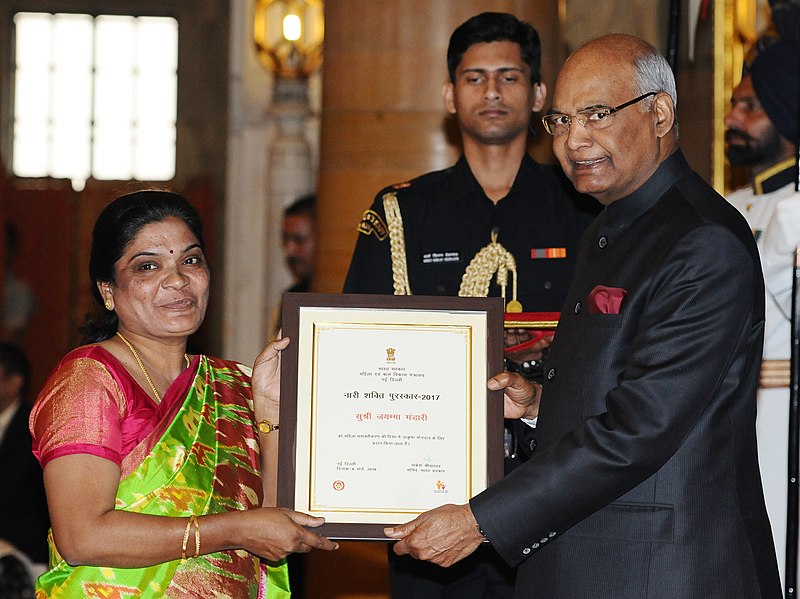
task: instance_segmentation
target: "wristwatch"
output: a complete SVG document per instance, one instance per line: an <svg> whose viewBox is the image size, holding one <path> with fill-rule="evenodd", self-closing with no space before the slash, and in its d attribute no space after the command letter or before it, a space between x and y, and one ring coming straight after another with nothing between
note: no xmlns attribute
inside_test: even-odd
<svg viewBox="0 0 800 599"><path fill-rule="evenodd" d="M274 431L279 429L279 425L276 423L272 423L270 420L266 419L258 422L257 427L260 433L268 434Z"/></svg>

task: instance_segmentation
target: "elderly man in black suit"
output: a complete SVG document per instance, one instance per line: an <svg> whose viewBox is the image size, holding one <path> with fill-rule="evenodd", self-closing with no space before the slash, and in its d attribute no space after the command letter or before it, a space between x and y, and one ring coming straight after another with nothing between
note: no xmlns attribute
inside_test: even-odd
<svg viewBox="0 0 800 599"><path fill-rule="evenodd" d="M755 438L755 398L764 324L764 286L757 250L749 228L737 211L691 170L677 146L674 78L664 58L649 44L633 36L613 34L586 43L567 60L556 82L553 108L544 119L559 161L578 191L591 194L606 207L583 236L574 276L553 344L547 379L541 391L509 372L493 377L490 388L505 388L507 413L539 421L527 433L537 444L529 461L463 506L445 505L385 532L399 541L394 550L447 566L469 554L486 539L511 564L519 564L516 597L639 599L777 599L782 595L760 481Z"/></svg>

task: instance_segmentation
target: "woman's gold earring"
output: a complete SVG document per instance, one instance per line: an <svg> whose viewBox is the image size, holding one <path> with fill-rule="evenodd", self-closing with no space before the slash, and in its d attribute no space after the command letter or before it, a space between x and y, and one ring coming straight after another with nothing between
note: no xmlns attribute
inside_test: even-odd
<svg viewBox="0 0 800 599"><path fill-rule="evenodd" d="M106 310L110 311L113 309L113 305L110 299L106 299L104 303Z"/></svg>

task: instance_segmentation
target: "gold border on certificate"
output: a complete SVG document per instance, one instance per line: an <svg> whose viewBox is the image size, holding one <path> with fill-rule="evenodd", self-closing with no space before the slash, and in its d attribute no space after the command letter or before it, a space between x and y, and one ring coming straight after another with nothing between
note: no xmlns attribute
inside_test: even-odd
<svg viewBox="0 0 800 599"><path fill-rule="evenodd" d="M466 502L502 475L502 394L487 391L486 379L502 369L502 301L497 298L446 298L290 293L284 295L284 333L293 340L282 357L281 426L278 504L327 519L322 533L334 538L383 538L383 526L402 523L440 504Z"/></svg>

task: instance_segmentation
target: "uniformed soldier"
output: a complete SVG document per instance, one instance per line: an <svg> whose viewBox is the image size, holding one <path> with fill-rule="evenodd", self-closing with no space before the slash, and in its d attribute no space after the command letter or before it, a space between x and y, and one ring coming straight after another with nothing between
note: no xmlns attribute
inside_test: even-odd
<svg viewBox="0 0 800 599"><path fill-rule="evenodd" d="M781 573L785 572L787 509L789 430L792 283L795 247L800 241L800 193L796 189L798 177L798 114L800 106L800 42L765 34L757 41L745 62L741 81L733 91L730 109L725 119L728 160L735 165L747 165L750 169L751 185L733 192L727 198L746 218L753 231L760 252L766 288L766 314L762 369L758 396L757 429L759 460L765 497Z"/></svg>
<svg viewBox="0 0 800 599"><path fill-rule="evenodd" d="M540 44L538 34L531 26L506 13L484 13L466 20L451 36L447 54L449 77L443 88L445 106L457 119L463 142L463 154L453 167L383 189L359 222L359 236L345 284L344 292L431 295L486 295L507 297L507 310L560 311L568 287L580 236L600 206L593 199L576 194L557 167L537 164L527 153L527 138L532 115L544 106L547 88L540 80ZM513 596L513 571L488 547L448 569L389 553L392 598L458 597L463 599ZM526 350L514 353L516 368L531 373L548 342L545 338ZM526 333L520 329L507 337L507 347L524 340ZM501 272L502 289L494 282L493 271Z"/></svg>
<svg viewBox="0 0 800 599"><path fill-rule="evenodd" d="M591 216L584 198L570 192L560 171L549 165L538 165L526 152L514 163L515 175L502 197L494 200L488 196L474 174L467 155L461 156L456 164L445 170L426 174L411 181L390 186L379 192L372 206L364 212L358 228L360 234L345 284L345 292L392 293L396 291L393 274L392 246L385 208L386 198L394 198L402 216L403 238L405 245L404 261L407 266L407 286L402 294L431 295L458 295L467 267L478 252L490 243L494 230L498 242L515 257L518 285L517 297L524 309L534 311L559 311L570 279L578 240ZM500 296L502 292L492 278L489 296Z"/></svg>

